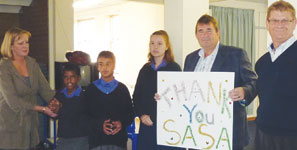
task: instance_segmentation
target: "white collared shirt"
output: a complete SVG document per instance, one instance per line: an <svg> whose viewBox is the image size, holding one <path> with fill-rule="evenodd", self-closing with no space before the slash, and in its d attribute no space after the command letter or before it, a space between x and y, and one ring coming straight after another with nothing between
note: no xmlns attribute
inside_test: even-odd
<svg viewBox="0 0 297 150"><path fill-rule="evenodd" d="M200 55L199 61L198 61L196 66L194 72L210 72L213 65L213 64L218 52L219 44L221 42L218 42L215 49L214 50L210 55L205 58L205 53L203 48L201 48L201 49L198 53L199 57Z"/></svg>
<svg viewBox="0 0 297 150"><path fill-rule="evenodd" d="M279 47L274 50L273 44L272 42L268 48L268 50L270 54L272 62L274 62L284 51L285 53L286 48L287 50L289 46L290 47L296 40L297 39L293 36L290 38L279 46Z"/></svg>

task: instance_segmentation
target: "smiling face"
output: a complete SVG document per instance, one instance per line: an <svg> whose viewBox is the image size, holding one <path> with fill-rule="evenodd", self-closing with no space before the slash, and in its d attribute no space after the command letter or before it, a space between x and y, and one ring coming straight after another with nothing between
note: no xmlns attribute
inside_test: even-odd
<svg viewBox="0 0 297 150"><path fill-rule="evenodd" d="M168 47L165 42L165 41L161 35L152 35L150 39L150 51L151 55L155 58L153 59L161 59L161 61L164 57L165 53L168 48Z"/></svg>
<svg viewBox="0 0 297 150"><path fill-rule="evenodd" d="M64 81L64 85L66 88L69 95L74 91L76 90L81 79L80 75L79 75L74 71L64 71L64 75L63 77Z"/></svg>
<svg viewBox="0 0 297 150"><path fill-rule="evenodd" d="M216 31L216 30L212 23L207 23L209 24L198 24L197 26L196 33L196 37L201 47L206 51L213 51L215 48L219 40L219 31Z"/></svg>
<svg viewBox="0 0 297 150"><path fill-rule="evenodd" d="M99 57L97 63L98 63L98 67L97 68L101 75L102 79L108 82L112 80L113 78L113 74L115 67L115 63L112 58Z"/></svg>
<svg viewBox="0 0 297 150"><path fill-rule="evenodd" d="M293 32L296 26L296 20L289 11L285 11L273 10L272 12L271 10L269 17L266 22L267 28L270 34L275 48L276 48L281 44L283 43L291 37L293 36Z"/></svg>
<svg viewBox="0 0 297 150"><path fill-rule="evenodd" d="M29 40L28 40L29 38L27 34L21 34L20 36L16 38L16 39L11 46L11 48L12 54L14 59L22 58L28 55L29 51Z"/></svg>

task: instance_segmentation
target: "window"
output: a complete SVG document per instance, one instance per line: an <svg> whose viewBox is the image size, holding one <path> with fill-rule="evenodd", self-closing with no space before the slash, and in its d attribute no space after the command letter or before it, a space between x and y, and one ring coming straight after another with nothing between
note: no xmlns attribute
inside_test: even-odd
<svg viewBox="0 0 297 150"><path fill-rule="evenodd" d="M94 34L95 28L95 20L91 18L92 19L78 20L74 25L74 46L75 50L77 50L85 52L89 54L92 62L96 61L96 58L98 54L98 47L96 44L96 34Z"/></svg>
<svg viewBox="0 0 297 150"><path fill-rule="evenodd" d="M81 20L77 20L74 25L74 46L75 50L77 50L85 52L89 54L92 62L96 62L97 57L101 50L109 50L113 52L116 56L120 48L119 43L119 20L117 15L110 15L105 19L101 20L101 22L96 21L94 18L85 19Z"/></svg>

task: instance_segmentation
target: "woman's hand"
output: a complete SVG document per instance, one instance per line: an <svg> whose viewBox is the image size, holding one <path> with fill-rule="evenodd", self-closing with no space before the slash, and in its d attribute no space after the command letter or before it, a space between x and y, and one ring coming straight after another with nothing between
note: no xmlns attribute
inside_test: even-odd
<svg viewBox="0 0 297 150"><path fill-rule="evenodd" d="M52 110L48 108L50 107L44 107L43 109L43 113L53 118L58 116L57 115L57 114L51 111Z"/></svg>
<svg viewBox="0 0 297 150"><path fill-rule="evenodd" d="M57 114L53 112L48 108L50 107L44 106L40 106L36 105L38 106L34 106L33 110L39 112L41 112L51 117L57 117Z"/></svg>
<svg viewBox="0 0 297 150"><path fill-rule="evenodd" d="M148 126L152 126L153 124L153 123L149 115L142 115L141 118L142 123Z"/></svg>

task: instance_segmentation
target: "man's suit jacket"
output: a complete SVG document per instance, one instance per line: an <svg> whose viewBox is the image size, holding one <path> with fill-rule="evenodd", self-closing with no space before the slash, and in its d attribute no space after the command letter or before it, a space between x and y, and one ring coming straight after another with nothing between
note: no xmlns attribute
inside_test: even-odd
<svg viewBox="0 0 297 150"><path fill-rule="evenodd" d="M219 46L218 52L210 72L234 72L235 74L234 87L243 87L245 92L246 107L252 102L256 95L256 91L255 84L257 76L252 70L252 66L247 56L246 52L239 48L234 47L230 46L226 46L221 44ZM233 111L234 115L233 124L233 148L239 148L244 146L248 144L247 124L247 120L245 107L240 104L239 102L235 102ZM186 58L184 67L184 71L194 71L198 61L200 57L198 54L201 49L199 49L189 54Z"/></svg>

